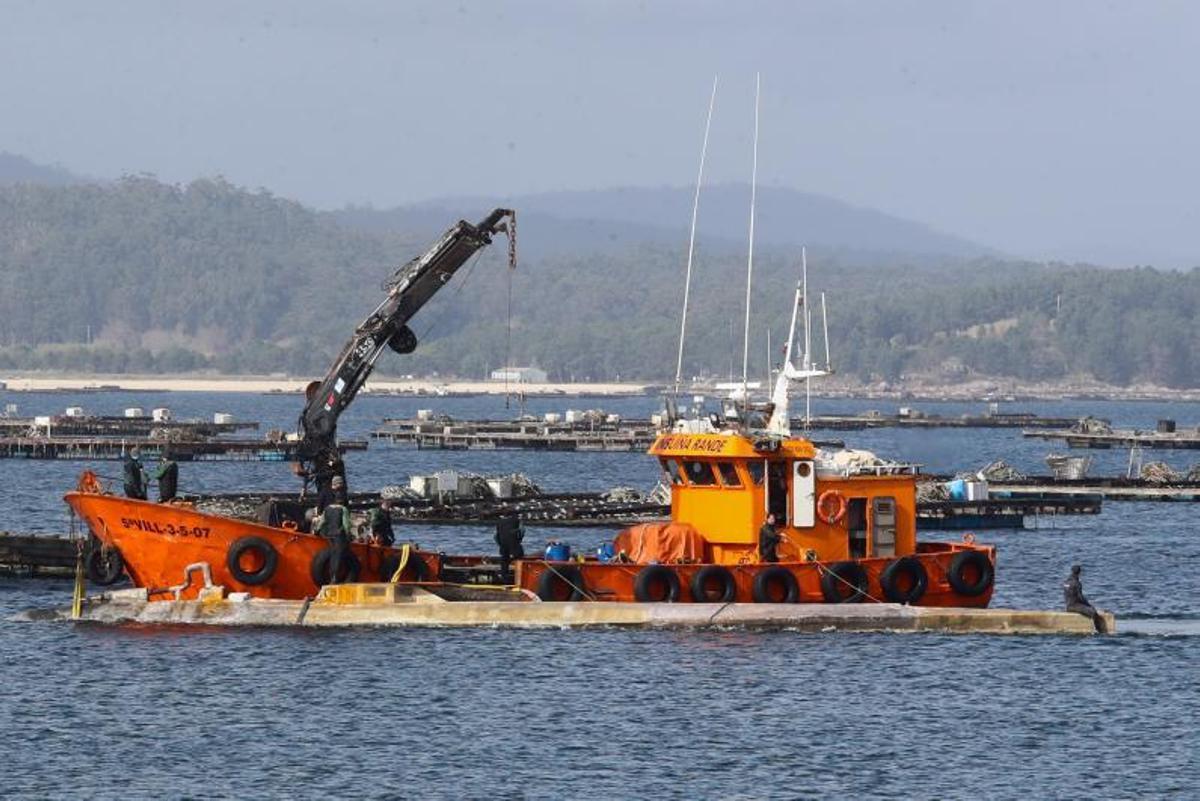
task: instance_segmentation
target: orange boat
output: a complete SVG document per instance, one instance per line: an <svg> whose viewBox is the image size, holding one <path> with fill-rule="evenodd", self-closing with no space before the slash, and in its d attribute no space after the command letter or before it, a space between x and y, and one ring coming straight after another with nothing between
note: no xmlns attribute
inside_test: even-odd
<svg viewBox="0 0 1200 801"><path fill-rule="evenodd" d="M833 603L882 601L931 606L984 607L990 602L994 582L995 548L972 543L917 542L914 466L886 463L855 464L821 455L806 438L754 435L733 431L661 434L650 450L672 482L671 522L635 526L616 535L610 561L526 559L515 561L514 585L547 601L738 602ZM329 579L327 542L288 521L276 526L200 512L183 502L159 504L108 494L86 473L77 492L68 493L65 500L102 544L118 553L133 584L150 589L152 598L194 597L200 585L187 579L189 571L204 565L213 583L260 598L311 598ZM439 582L451 576L471 584L499 584L498 564L483 556L450 556L414 549L408 551L356 542L351 546L357 562L345 579L359 581ZM760 559L757 534L768 513L775 514L782 539L775 564Z"/></svg>

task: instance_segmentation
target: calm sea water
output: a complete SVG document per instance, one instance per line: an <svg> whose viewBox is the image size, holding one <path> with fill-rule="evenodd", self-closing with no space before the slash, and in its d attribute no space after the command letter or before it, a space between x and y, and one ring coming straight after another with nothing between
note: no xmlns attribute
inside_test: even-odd
<svg viewBox="0 0 1200 801"><path fill-rule="evenodd" d="M1057 607L1069 564L1082 563L1089 596L1122 616L1122 636L1090 639L913 635L809 635L792 632L481 631L301 631L94 627L23 620L20 611L67 604L69 582L0 579L0 795L7 797L191 797L534 798L1051 797L1194 798L1200 781L1200 545L1199 506L1188 504L1108 504L1103 515L984 535L1001 549L995 606ZM547 489L590 489L654 483L656 468L644 455L427 452L378 446L350 461L352 487L366 489L404 481L409 474L448 466L480 472L523 471ZM852 445L922 462L930 472L976 468L996 457L1033 472L1052 445L1002 431L883 431L842 434ZM272 426L291 426L299 404L296 397L200 394L9 395L25 415L51 413L73 404L99 414L166 404L181 418L225 411ZM60 499L82 463L0 462L0 528L63 532L68 522ZM344 420L343 436L361 436L382 418L431 407L461 416L505 416L502 399L413 400L363 397ZM293 484L284 464L223 464L181 465L183 490L286 489ZM1200 404L1029 403L1014 408L1061 415L1095 414L1143 428L1164 417L1200 424ZM532 413L598 406L630 415L649 412L653 399L531 401ZM416 533L421 542L457 549L489 547L489 530L453 528ZM606 532L533 530L531 539L563 537L579 548L595 545ZM1096 473L1124 471L1126 452L1097 452ZM828 401L819 410L893 409L895 404ZM1200 459L1200 452L1149 455L1182 467ZM917 404L930 412L979 411L979 405ZM116 463L97 463L101 473L117 474Z"/></svg>

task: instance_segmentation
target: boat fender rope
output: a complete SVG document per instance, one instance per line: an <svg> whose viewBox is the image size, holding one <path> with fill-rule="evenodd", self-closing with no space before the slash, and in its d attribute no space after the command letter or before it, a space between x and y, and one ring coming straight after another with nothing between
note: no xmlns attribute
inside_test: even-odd
<svg viewBox="0 0 1200 801"><path fill-rule="evenodd" d="M573 590L569 600L580 600L585 598L594 602L596 598L583 587L582 576L577 568L566 568L567 575L560 571L547 561L542 560L542 564L548 569L539 580L539 589L537 594L545 601L549 595L552 600L553 595L550 591L550 582L549 578L552 574L560 579ZM574 576L578 582L572 581L570 576Z"/></svg>
<svg viewBox="0 0 1200 801"><path fill-rule="evenodd" d="M867 587L854 584L848 581L835 570L831 569L822 563L818 563L818 568L822 576L822 589L824 595L827 585L824 577L829 577L828 586L836 587L835 582L841 582L855 591L849 598L864 598L877 603L886 603L881 599L873 596L868 592ZM826 601L832 603L842 603L853 602L849 599L831 600L826 594ZM856 563L849 562L835 564L834 568L841 564L851 564L862 569ZM864 570L862 575L866 575Z"/></svg>
<svg viewBox="0 0 1200 801"><path fill-rule="evenodd" d="M831 489L822 493L817 502L817 512L820 519L828 525L836 525L845 517L848 505L846 497L838 491Z"/></svg>

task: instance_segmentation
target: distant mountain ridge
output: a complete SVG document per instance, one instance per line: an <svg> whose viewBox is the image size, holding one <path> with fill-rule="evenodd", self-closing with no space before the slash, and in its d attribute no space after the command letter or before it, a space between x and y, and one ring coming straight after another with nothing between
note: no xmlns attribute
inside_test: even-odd
<svg viewBox="0 0 1200 801"><path fill-rule="evenodd" d="M518 210L519 219L527 219L532 248L558 250L566 243L591 246L646 244L677 246L687 239L694 189L678 187L627 187L615 189L555 192L495 198L468 196L439 198L388 210L350 209L335 213L347 224L380 230L418 227L426 220L445 220L447 213L481 215L494 206L505 205ZM962 258L1001 257L1000 251L884 212L855 206L829 197L787 188L759 187L756 209L756 246L772 249L798 249L802 244L833 252L892 257ZM749 185L735 183L705 187L701 196L697 230L701 242L724 249L745 248L748 236Z"/></svg>
<svg viewBox="0 0 1200 801"><path fill-rule="evenodd" d="M87 179L77 175L58 165L47 165L39 164L23 156L0 150L0 185L9 185L23 183L50 186L64 186L87 182Z"/></svg>

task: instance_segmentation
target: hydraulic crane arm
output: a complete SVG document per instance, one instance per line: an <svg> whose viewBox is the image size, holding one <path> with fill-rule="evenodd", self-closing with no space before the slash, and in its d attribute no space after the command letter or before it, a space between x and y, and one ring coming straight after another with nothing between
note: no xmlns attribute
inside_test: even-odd
<svg viewBox="0 0 1200 801"><path fill-rule="evenodd" d="M307 404L300 419L301 459L311 461L325 455L336 461L336 427L340 415L352 401L373 370L376 361L386 347L402 354L412 353L418 341L407 323L452 277L477 251L491 243L493 234L504 232L508 235L510 268L515 266L515 212L508 209L496 209L478 224L461 221L447 231L423 254L399 269L387 283L388 294L375 310L359 325L322 381L310 384L307 390Z"/></svg>

